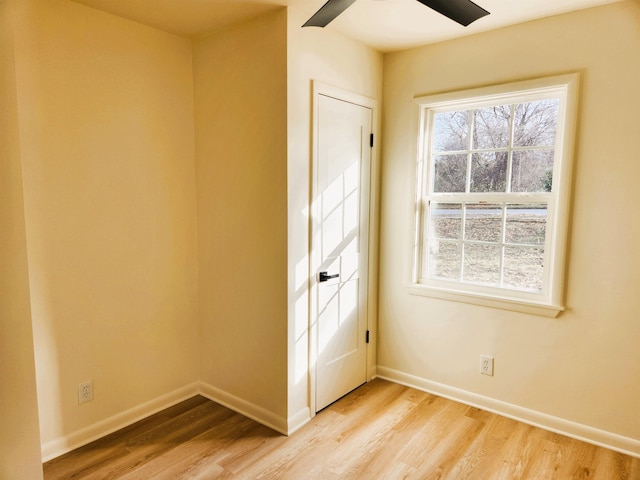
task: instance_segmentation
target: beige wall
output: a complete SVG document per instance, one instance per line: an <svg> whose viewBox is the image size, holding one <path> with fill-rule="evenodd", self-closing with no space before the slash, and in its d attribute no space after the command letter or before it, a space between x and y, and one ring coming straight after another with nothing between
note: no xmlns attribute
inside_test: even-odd
<svg viewBox="0 0 640 480"><path fill-rule="evenodd" d="M42 478L42 470L40 464L40 450L33 342L29 298L29 289L20 156L15 75L13 30L19 13L15 2L2 0L0 4L0 226L0 366L0 463L0 478L7 480L35 479Z"/></svg>
<svg viewBox="0 0 640 480"><path fill-rule="evenodd" d="M169 393L197 380L197 292L195 180L193 160L193 87L190 41L66 1L50 0L29 0L17 64L20 132L24 178L25 211L42 441L45 445L112 416ZM77 402L77 384L90 379L94 381L95 401L79 406Z"/></svg>
<svg viewBox="0 0 640 480"><path fill-rule="evenodd" d="M299 28L307 19L306 15L290 7L289 11L288 68L288 240L289 247L288 268L289 273L288 286L289 330L288 336L289 400L289 423L293 428L309 416L308 333L308 294L309 262L308 258L309 240L309 228L308 207L310 195L312 80L315 80L380 101L382 93L382 55L374 50L328 30L317 28ZM376 272L374 264L370 270L371 279L370 290L375 295L375 282ZM378 172L376 162L372 170L375 195ZM377 212L375 201L372 206L373 228L377 225L375 220ZM376 246L374 237L369 251L375 256ZM375 321L375 300L369 317ZM373 369L375 361L374 356L370 356Z"/></svg>
<svg viewBox="0 0 640 480"><path fill-rule="evenodd" d="M640 282L640 216L636 213L640 200L637 134L640 130L640 94L640 8L638 3L626 2L577 12L385 56L383 183L380 282L379 366L451 389L505 402L631 439L620 444L640 450L640 417L637 412L640 395L640 334L638 286ZM552 319L409 295L415 180L414 136L417 111L412 104L413 96L576 71L582 74L568 270L566 289L566 312ZM495 377L488 377L477 374L480 354L495 355Z"/></svg>
<svg viewBox="0 0 640 480"><path fill-rule="evenodd" d="M286 28L286 11L284 9L194 42L195 113L200 297L201 381L227 396L247 402L250 410L261 411L281 425L286 417L287 359L286 352L287 312L286 306L287 207Z"/></svg>

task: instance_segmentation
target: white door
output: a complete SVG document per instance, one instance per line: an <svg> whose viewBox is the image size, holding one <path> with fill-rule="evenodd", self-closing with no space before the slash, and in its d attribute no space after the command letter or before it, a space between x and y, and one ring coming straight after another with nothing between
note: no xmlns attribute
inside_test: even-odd
<svg viewBox="0 0 640 480"><path fill-rule="evenodd" d="M314 170L314 187L313 250L315 271L314 314L316 331L315 410L318 411L365 382L367 373L367 291L368 241L372 114L372 108L316 93L316 150Z"/></svg>

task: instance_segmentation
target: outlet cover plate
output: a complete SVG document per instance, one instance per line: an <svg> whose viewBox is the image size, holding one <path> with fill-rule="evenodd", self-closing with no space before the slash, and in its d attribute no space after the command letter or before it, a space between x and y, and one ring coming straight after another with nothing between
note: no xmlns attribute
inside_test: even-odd
<svg viewBox="0 0 640 480"><path fill-rule="evenodd" d="M78 384L78 405L91 401L94 397L93 386L93 381L89 379L89 381Z"/></svg>
<svg viewBox="0 0 640 480"><path fill-rule="evenodd" d="M480 373L486 375L493 376L494 364L494 359L492 356L488 356L482 355L480 358Z"/></svg>

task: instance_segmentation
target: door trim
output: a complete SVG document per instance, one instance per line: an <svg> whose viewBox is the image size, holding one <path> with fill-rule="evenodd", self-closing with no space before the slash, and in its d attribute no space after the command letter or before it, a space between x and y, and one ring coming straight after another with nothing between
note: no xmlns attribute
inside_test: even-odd
<svg viewBox="0 0 640 480"><path fill-rule="evenodd" d="M309 343L308 348L310 417L316 416L316 386L317 326L316 319L317 279L314 275L318 268L318 257L314 251L314 238L313 223L318 214L314 200L318 194L316 185L318 156L318 141L317 134L319 122L319 96L325 96L371 109L371 128L375 138L378 138L378 104L376 99L355 93L316 80L312 80L313 97L312 101L310 186L309 211L309 266L310 270L309 295ZM370 332L370 341L366 348L366 382L376 377L377 302L375 302L377 290L377 239L375 235L378 228L377 216L378 206L377 197L379 178L377 164L377 148L378 142L376 139L371 150L369 180L369 203L367 240L368 244L366 320L367 328Z"/></svg>

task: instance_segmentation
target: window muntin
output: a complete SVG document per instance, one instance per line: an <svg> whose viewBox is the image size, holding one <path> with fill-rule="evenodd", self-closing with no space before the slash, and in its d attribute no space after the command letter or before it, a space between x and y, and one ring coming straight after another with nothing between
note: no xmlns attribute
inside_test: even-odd
<svg viewBox="0 0 640 480"><path fill-rule="evenodd" d="M554 151L558 114L559 98L548 99L464 110L429 112L430 116L425 134L428 139L432 139L429 150L430 159L434 169L429 185L433 193L482 192L530 192L551 191L551 182L546 183L553 171Z"/></svg>
<svg viewBox="0 0 640 480"><path fill-rule="evenodd" d="M428 252L426 261L427 279L437 279L533 292L543 291L544 251L548 208L545 203L534 204L486 203L472 202L454 203L431 201L428 206L428 225L426 235Z"/></svg>
<svg viewBox="0 0 640 480"><path fill-rule="evenodd" d="M550 306L561 311L564 253L567 223L569 179L574 118L566 113L575 109L575 74L554 78L416 99L421 108L416 252L413 284L430 289ZM430 294L421 289L417 293Z"/></svg>

